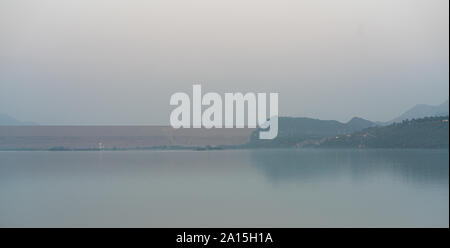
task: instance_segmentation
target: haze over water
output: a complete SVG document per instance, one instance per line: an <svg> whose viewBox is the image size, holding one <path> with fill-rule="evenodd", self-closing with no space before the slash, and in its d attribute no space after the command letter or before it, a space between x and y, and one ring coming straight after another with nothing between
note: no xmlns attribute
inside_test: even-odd
<svg viewBox="0 0 450 248"><path fill-rule="evenodd" d="M0 227L232 227L449 227L449 155L448 150L311 150L277 149L272 150L174 151L58 152L0 152Z"/></svg>

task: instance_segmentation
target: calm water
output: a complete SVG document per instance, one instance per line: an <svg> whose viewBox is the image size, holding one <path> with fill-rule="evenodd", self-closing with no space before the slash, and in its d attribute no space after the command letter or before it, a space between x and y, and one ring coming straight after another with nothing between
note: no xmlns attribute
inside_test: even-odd
<svg viewBox="0 0 450 248"><path fill-rule="evenodd" d="M0 152L0 226L5 227L245 227L449 227L449 150L263 150L241 151L156 151L80 152Z"/></svg>

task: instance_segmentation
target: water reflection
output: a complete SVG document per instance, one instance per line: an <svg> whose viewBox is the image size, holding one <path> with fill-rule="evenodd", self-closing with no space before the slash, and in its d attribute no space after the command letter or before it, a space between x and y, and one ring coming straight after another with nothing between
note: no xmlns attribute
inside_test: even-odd
<svg viewBox="0 0 450 248"><path fill-rule="evenodd" d="M365 180L382 177L391 177L404 183L423 184L448 184L449 170L449 149L443 150L255 150L251 152L251 158L253 166L262 171L265 176L273 183L294 182L300 183L303 182L338 180L343 177L349 178L353 181Z"/></svg>
<svg viewBox="0 0 450 248"><path fill-rule="evenodd" d="M0 152L0 227L240 227L448 227L448 150L225 150L221 151L140 151L106 152Z"/></svg>

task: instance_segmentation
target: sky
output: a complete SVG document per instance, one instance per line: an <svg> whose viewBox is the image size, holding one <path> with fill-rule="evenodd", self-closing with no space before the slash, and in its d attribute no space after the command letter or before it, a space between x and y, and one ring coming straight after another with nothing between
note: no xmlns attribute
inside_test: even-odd
<svg viewBox="0 0 450 248"><path fill-rule="evenodd" d="M159 1L117 0L0 0L0 112L24 121L32 121L45 125L167 125L173 106L169 105L170 96L177 91L192 94L192 84L201 83L204 92L279 92L279 112L281 116L297 116L346 121L356 116L375 121L391 120L416 104L439 104L449 99L449 0L306 0L302 1L274 0L163 0Z"/></svg>

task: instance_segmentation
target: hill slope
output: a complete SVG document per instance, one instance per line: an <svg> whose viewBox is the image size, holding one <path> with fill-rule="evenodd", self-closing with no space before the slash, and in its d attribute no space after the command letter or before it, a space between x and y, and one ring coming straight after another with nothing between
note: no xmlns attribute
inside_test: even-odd
<svg viewBox="0 0 450 248"><path fill-rule="evenodd" d="M428 117L420 119L415 119L392 124L388 126L380 127L381 126L368 128L353 134L341 135L334 137L330 137L320 141L318 147L327 148L449 148L449 131L448 116L444 117Z"/></svg>
<svg viewBox="0 0 450 248"><path fill-rule="evenodd" d="M251 141L245 146L249 148L268 147L275 147L279 148L284 147L293 147L302 142L310 142L308 141L316 142L315 140L331 136L347 134L361 130L365 128L375 126L375 123L356 117L346 123L342 123L334 120L323 120L308 118L280 117L279 120L279 125L278 136L272 140L259 140L258 138L259 130L252 133Z"/></svg>

